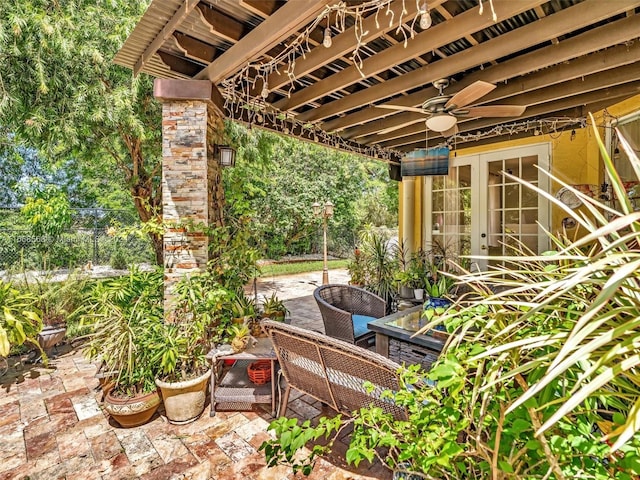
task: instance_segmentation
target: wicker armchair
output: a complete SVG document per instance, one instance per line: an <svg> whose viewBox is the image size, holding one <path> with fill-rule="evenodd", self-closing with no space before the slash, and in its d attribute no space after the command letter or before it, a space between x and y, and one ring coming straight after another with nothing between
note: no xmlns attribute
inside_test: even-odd
<svg viewBox="0 0 640 480"><path fill-rule="evenodd" d="M279 414L285 416L291 387L301 391L328 405L337 411L350 416L352 412L371 405L382 408L386 412L391 414L397 419L407 419L406 410L395 404L391 398L381 394L385 391L398 391L400 387L398 376L400 365L380 355L370 351L316 332L285 324L264 319L261 324L272 340L281 371L286 379L287 384L280 403ZM365 380L372 383L374 387L371 391L364 387Z"/></svg>
<svg viewBox="0 0 640 480"><path fill-rule="evenodd" d="M354 344L366 347L372 345L375 339L375 333L369 330L367 324L372 320L386 316L386 303L384 299L364 289L348 285L331 284L318 287L314 292L314 297L317 303L323 319L326 335Z"/></svg>

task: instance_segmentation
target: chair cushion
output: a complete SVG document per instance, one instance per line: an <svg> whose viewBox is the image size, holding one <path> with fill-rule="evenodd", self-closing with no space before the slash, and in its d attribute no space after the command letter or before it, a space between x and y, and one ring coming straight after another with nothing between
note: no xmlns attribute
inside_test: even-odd
<svg viewBox="0 0 640 480"><path fill-rule="evenodd" d="M369 322L376 320L376 318L371 316L359 315L353 314L352 318L354 329L354 335L356 339L370 332L368 325Z"/></svg>

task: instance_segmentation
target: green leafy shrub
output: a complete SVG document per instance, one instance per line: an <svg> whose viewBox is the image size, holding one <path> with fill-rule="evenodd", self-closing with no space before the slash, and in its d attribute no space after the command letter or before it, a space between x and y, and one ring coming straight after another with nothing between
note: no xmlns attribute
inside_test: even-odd
<svg viewBox="0 0 640 480"><path fill-rule="evenodd" d="M12 347L17 347L22 345L26 342L40 348L36 338L37 334L42 330L42 321L35 305L36 299L30 292L22 292L8 283L0 280L0 356L9 356Z"/></svg>
<svg viewBox="0 0 640 480"><path fill-rule="evenodd" d="M112 254L109 261L110 265L113 269L122 270L126 269L128 264L128 256L126 252L123 248L119 247Z"/></svg>
<svg viewBox="0 0 640 480"><path fill-rule="evenodd" d="M172 318L164 324L154 346L156 351L153 361L159 363L160 368L159 375L164 381L173 382L186 380L200 376L209 368L210 364L205 357L214 344L220 342L229 331L231 323L230 303L235 294L219 283L217 275L209 271L182 278L174 287L173 296L175 307L171 313Z"/></svg>

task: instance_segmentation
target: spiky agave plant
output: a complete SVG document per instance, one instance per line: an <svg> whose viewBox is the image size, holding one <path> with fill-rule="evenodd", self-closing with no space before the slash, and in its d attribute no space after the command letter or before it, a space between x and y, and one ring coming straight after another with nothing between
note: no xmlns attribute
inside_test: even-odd
<svg viewBox="0 0 640 480"><path fill-rule="evenodd" d="M640 212L634 210L624 186L602 142L592 117L595 133L614 194L616 208L584 194L550 174L551 179L573 192L582 202L584 209L572 210L538 187L505 173L512 180L533 189L575 220L585 235L571 241L564 232L557 235L547 232L555 250L537 256L521 245L514 246L511 255L495 259L504 265L486 272L466 273L457 279L473 288L472 298L462 303L461 312L443 319L449 330L456 330L448 348L471 343L483 350L470 360L484 369L475 387L478 398L488 398L506 385L519 385L519 393L508 400L505 416L524 406L532 409L536 438L545 441L545 433L557 435L559 423L572 421L585 412L590 412L595 433L612 444L611 451L618 450L633 439L637 444L640 428L640 265ZM623 139L621 144L629 156L635 174L640 182L640 160ZM561 474L560 459L551 464L557 477Z"/></svg>

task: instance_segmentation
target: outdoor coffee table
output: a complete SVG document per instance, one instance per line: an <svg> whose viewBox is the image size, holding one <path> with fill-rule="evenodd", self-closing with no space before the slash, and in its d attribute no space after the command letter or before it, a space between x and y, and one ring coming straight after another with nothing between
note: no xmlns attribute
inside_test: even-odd
<svg viewBox="0 0 640 480"><path fill-rule="evenodd" d="M242 352L235 353L222 347L213 349L205 356L212 361L211 392L211 405L210 416L215 416L216 408L223 410L250 410L255 403L271 403L271 413L275 418L276 402L275 370L277 361L272 342L269 338L258 338L256 345L248 348ZM261 385L254 384L249 378L247 371L249 364L259 360L269 360L271 365L271 381ZM234 365L226 371L224 367L224 360L235 360Z"/></svg>
<svg viewBox="0 0 640 480"><path fill-rule="evenodd" d="M419 364L425 369L429 369L431 365L438 357L444 345L444 340L428 335L414 335L427 322L422 317L422 304L415 307L389 315L368 323L368 328L376 333L376 352L398 363Z"/></svg>

